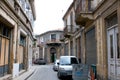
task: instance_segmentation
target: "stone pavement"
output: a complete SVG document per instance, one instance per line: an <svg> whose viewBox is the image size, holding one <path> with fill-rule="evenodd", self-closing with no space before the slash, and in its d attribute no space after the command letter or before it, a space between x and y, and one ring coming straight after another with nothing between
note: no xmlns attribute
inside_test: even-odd
<svg viewBox="0 0 120 80"><path fill-rule="evenodd" d="M11 80L27 80L27 78L29 78L35 71L37 67L33 65L30 69L19 76Z"/></svg>
<svg viewBox="0 0 120 80"><path fill-rule="evenodd" d="M3 77L0 77L0 80L12 80L12 75L7 75Z"/></svg>

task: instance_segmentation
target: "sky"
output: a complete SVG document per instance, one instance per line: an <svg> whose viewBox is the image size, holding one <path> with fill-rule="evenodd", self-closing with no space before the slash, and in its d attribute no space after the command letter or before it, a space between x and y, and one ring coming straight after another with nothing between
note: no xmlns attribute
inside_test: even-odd
<svg viewBox="0 0 120 80"><path fill-rule="evenodd" d="M64 15L69 7L73 0L35 0L36 17L36 20L34 24L34 29L33 27L34 31L34 34L41 34L48 31L53 30L63 30L64 24L62 19Z"/></svg>

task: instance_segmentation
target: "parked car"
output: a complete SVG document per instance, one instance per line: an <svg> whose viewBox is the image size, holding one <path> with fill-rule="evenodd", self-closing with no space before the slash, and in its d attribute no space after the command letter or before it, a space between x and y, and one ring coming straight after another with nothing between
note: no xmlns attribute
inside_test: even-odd
<svg viewBox="0 0 120 80"><path fill-rule="evenodd" d="M57 75L59 79L69 76L72 78L72 68L73 70L72 64L78 64L79 63L77 58L74 56L61 56L60 59L58 70L58 71Z"/></svg>
<svg viewBox="0 0 120 80"><path fill-rule="evenodd" d="M45 65L46 63L44 59L40 58L38 62L39 65Z"/></svg>
<svg viewBox="0 0 120 80"><path fill-rule="evenodd" d="M53 69L54 71L58 71L58 69L59 59L56 59L55 63L54 61Z"/></svg>
<svg viewBox="0 0 120 80"><path fill-rule="evenodd" d="M44 59L42 58L38 59L37 58L34 62L34 64L45 65L46 63Z"/></svg>
<svg viewBox="0 0 120 80"><path fill-rule="evenodd" d="M35 59L33 62L34 64L38 64L39 59Z"/></svg>

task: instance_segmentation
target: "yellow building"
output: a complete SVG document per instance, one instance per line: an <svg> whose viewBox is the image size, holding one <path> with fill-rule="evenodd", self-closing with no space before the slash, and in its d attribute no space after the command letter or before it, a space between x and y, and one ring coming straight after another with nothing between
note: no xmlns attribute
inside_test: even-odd
<svg viewBox="0 0 120 80"><path fill-rule="evenodd" d="M59 30L50 30L52 31L48 31L39 35L36 35L36 40L37 38L36 45L37 45L36 48L36 53L33 55L35 55L35 59L41 58L45 60L47 64L48 63L54 63L56 59L59 59L62 54L63 51L62 50L63 43L60 41L61 36L63 33L63 31Z"/></svg>
<svg viewBox="0 0 120 80"><path fill-rule="evenodd" d="M74 6L75 2L72 2L70 6L66 12L63 17L64 27L64 35L63 33L64 39L63 37L64 41L64 55L72 56L76 56L80 59L78 60L81 60L81 53L80 49L81 51L80 44L80 39L81 33L80 35L81 30L79 26L77 24L76 26L75 19L75 13Z"/></svg>

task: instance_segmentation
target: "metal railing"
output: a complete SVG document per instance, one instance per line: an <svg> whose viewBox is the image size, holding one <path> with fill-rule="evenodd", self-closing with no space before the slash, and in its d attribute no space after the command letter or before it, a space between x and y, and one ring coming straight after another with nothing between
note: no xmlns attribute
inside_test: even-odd
<svg viewBox="0 0 120 80"><path fill-rule="evenodd" d="M46 43L60 43L60 40L58 39L50 39L52 40L47 40Z"/></svg>
<svg viewBox="0 0 120 80"><path fill-rule="evenodd" d="M70 36L73 32L73 26L71 25L67 25L64 29L64 35L66 35L70 34Z"/></svg>

